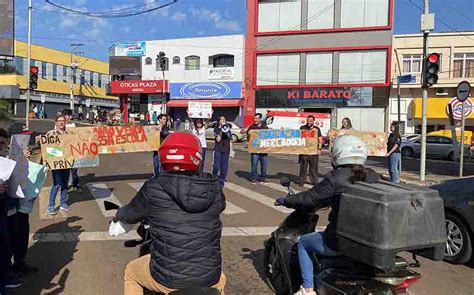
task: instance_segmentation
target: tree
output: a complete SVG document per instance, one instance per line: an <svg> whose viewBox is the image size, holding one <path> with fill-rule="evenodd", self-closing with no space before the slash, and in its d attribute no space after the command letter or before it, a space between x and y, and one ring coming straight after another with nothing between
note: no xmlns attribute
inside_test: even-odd
<svg viewBox="0 0 474 295"><path fill-rule="evenodd" d="M3 99L1 99L0 102L0 121L10 120L12 116L10 108L10 105L7 100Z"/></svg>

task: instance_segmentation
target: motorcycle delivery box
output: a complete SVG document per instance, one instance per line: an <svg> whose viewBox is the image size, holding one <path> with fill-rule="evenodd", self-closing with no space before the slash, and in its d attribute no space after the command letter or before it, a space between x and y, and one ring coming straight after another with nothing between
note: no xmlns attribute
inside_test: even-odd
<svg viewBox="0 0 474 295"><path fill-rule="evenodd" d="M345 193L341 195L337 229L339 247L341 254L383 270L395 268L396 254L403 251L408 251L433 260L443 260L446 238L445 221L443 201L439 196L437 191L427 188L417 186L380 181L372 184L361 182L348 186Z"/></svg>

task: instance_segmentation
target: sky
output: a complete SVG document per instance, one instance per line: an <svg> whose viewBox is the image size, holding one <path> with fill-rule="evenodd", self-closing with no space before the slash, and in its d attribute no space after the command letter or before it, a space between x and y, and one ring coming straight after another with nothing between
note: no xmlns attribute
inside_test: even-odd
<svg viewBox="0 0 474 295"><path fill-rule="evenodd" d="M88 56L103 60L108 60L108 48L115 42L128 41L170 39L238 34L246 34L246 0L180 0L171 6L142 15L117 19L95 18L63 13L43 0L33 0L33 43L57 49L69 51L72 43L83 43L81 50ZM435 31L474 31L474 0L430 0L430 12L434 12L436 16L436 25ZM152 8L172 1L170 0L51 0L52 2L78 10L87 12L122 11L132 6L140 6L136 9ZM419 32L419 21L420 9L416 5L422 7L423 0L395 0L394 32L398 34ZM17 39L26 41L27 31L27 11L28 0L15 0L15 27Z"/></svg>

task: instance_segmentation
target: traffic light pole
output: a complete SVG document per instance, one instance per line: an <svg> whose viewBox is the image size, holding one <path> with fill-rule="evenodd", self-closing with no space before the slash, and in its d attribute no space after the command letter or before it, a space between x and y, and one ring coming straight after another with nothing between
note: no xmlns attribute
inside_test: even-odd
<svg viewBox="0 0 474 295"><path fill-rule="evenodd" d="M31 47L32 21L32 0L29 0L28 5L28 33L27 40L27 68L29 72L31 68ZM30 100L30 95L31 97L30 88L30 75L28 71L27 78L26 93L25 114L26 128L29 129L29 120Z"/></svg>
<svg viewBox="0 0 474 295"><path fill-rule="evenodd" d="M426 66L426 59L428 51L428 40L429 30L425 30L423 33L423 65L422 63L423 68L422 72L423 74L422 81L422 127L421 134L422 132L421 145L420 168L420 180L425 182L426 172L426 144L427 122L427 106L428 90L428 86L425 82L425 77L424 77ZM429 0L424 0L424 7L423 11L424 15L429 15Z"/></svg>

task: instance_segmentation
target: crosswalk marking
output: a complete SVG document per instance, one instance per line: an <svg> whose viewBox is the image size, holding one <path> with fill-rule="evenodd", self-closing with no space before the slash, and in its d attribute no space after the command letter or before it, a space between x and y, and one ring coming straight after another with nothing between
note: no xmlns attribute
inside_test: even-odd
<svg viewBox="0 0 474 295"><path fill-rule="evenodd" d="M112 192L105 183L90 183L86 185L97 203L104 217L114 217L116 213L116 210L112 210L108 211L105 210L104 201L109 201L119 206L123 206L122 205L118 198Z"/></svg>
<svg viewBox="0 0 474 295"><path fill-rule="evenodd" d="M224 189L227 189L235 192L247 198L251 199L260 203L275 210L279 211L283 213L287 213L292 212L292 210L287 208L274 206L275 199L266 196L236 184L229 182L228 181L225 185Z"/></svg>

